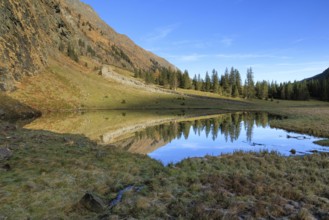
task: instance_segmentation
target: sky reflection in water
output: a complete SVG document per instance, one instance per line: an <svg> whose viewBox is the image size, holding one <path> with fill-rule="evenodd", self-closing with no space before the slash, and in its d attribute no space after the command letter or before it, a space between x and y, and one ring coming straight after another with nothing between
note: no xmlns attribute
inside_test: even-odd
<svg viewBox="0 0 329 220"><path fill-rule="evenodd" d="M148 154L151 158L159 160L166 165L171 162L176 163L188 157L201 157L207 155L211 155L215 156L228 153L232 153L239 150L247 151L272 150L277 151L286 156L291 155L290 150L295 149L297 155L309 153L314 150L321 151L325 151L329 149L315 144L312 142L320 139L311 136L290 132L280 129L270 128L267 121L272 119L266 113L256 114L246 113L248 114L228 114L222 117L204 120L201 122L188 122L188 124L177 126L184 128L177 132L177 137L173 139L166 145ZM195 125L199 123L199 127Z"/></svg>

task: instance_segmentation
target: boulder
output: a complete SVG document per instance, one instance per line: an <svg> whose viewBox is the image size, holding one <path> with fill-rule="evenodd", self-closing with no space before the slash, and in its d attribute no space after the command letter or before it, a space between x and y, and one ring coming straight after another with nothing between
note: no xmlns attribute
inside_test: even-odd
<svg viewBox="0 0 329 220"><path fill-rule="evenodd" d="M103 200L104 199L102 199L93 193L89 192L87 192L82 198L79 203L83 206L89 210L93 212L101 212L105 210L106 208L106 206Z"/></svg>
<svg viewBox="0 0 329 220"><path fill-rule="evenodd" d="M12 151L8 148L0 148L0 161L4 160L8 160L12 155Z"/></svg>

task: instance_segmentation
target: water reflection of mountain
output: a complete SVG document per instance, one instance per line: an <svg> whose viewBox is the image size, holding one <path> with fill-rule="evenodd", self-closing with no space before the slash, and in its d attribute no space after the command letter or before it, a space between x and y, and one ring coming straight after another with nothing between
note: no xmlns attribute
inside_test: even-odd
<svg viewBox="0 0 329 220"><path fill-rule="evenodd" d="M159 139L148 138L146 137L141 139L139 138L136 139L136 137L131 137L124 140L119 141L115 143L114 144L114 145L122 148L127 151L134 153L145 154L147 154L154 151L160 147L161 147L167 144L168 142L163 141L165 140Z"/></svg>
<svg viewBox="0 0 329 220"><path fill-rule="evenodd" d="M131 152L147 154L168 143L175 139L183 138L188 139L191 131L199 135L203 132L205 132L206 136L215 140L220 136L224 136L226 141L233 142L239 138L242 130L246 131L247 140L251 143L254 125L265 127L268 125L269 117L267 113L248 113L233 113L218 115L216 117L208 118L203 117L203 118L179 122L175 121L169 122L146 128L136 132L134 137L130 137L122 141L115 143L116 146L119 146ZM243 125L245 129L241 129Z"/></svg>
<svg viewBox="0 0 329 220"><path fill-rule="evenodd" d="M176 114L168 114L145 112L131 112L109 111L97 111L95 112L89 112L82 114L70 114L65 117L62 115L54 115L50 117L43 117L34 121L25 127L29 129L41 129L61 133L82 134L93 140L101 144L112 144L132 152L147 154L168 143L177 138L188 138L191 132L198 134L205 132L206 136L215 140L221 136L224 136L225 140L233 142L237 140L242 131L246 131L247 140L250 142L252 138L254 124L265 127L268 123L269 117L267 113L227 113L218 115L197 117L190 118L185 116L179 116Z"/></svg>
<svg viewBox="0 0 329 220"><path fill-rule="evenodd" d="M100 144L110 144L119 140L133 136L134 136L134 132L145 129L145 127L153 126L159 124L174 120L183 119L176 112L172 112L130 111L115 111L90 111L86 112L49 114L35 120L29 124L25 125L25 128L36 130L45 130L58 133L81 134L92 140L96 141Z"/></svg>

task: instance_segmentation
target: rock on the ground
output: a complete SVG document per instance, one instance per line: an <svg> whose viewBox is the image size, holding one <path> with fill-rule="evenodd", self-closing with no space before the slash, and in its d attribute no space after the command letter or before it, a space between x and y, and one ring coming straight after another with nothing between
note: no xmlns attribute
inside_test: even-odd
<svg viewBox="0 0 329 220"><path fill-rule="evenodd" d="M6 148L0 148L0 161L4 160L8 160L12 155L12 151L10 149Z"/></svg>
<svg viewBox="0 0 329 220"><path fill-rule="evenodd" d="M90 192L87 192L82 198L79 203L86 208L91 211L96 212L101 212L105 210L106 208L106 206L104 202L101 198Z"/></svg>

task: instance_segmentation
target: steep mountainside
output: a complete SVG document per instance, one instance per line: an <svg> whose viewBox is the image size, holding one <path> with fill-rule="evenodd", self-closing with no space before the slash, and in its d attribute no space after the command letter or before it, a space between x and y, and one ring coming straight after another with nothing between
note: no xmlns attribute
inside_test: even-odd
<svg viewBox="0 0 329 220"><path fill-rule="evenodd" d="M55 59L61 53L82 64L79 56L86 56L102 64L109 64L131 70L143 69L148 70L153 69L157 66L176 68L165 60L139 47L127 37L116 32L98 17L91 7L77 0L29 0L23 1L7 0L0 3L0 90L5 91L9 91L15 89L15 82L21 81L22 77L28 75L34 75L47 67L50 59Z"/></svg>

